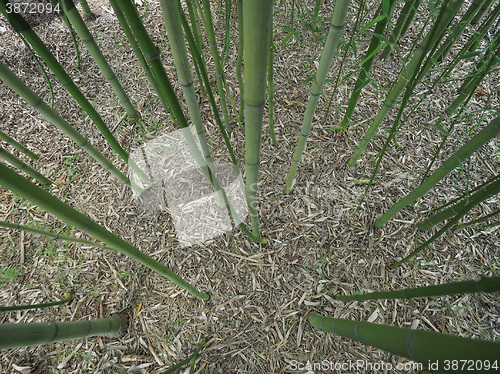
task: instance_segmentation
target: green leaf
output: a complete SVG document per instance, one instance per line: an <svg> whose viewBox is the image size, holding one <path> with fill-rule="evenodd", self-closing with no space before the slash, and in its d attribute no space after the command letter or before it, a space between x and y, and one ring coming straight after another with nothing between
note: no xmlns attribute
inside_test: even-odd
<svg viewBox="0 0 500 374"><path fill-rule="evenodd" d="M382 43L374 50L363 60L357 63L356 64L356 65L360 65L364 64L364 63L372 58L377 54L380 49L385 48L386 45L388 45L388 43Z"/></svg>
<svg viewBox="0 0 500 374"><path fill-rule="evenodd" d="M439 131L445 135L448 136L450 135L449 131L448 131L441 126L442 125L437 125L436 127L438 131Z"/></svg>
<svg viewBox="0 0 500 374"><path fill-rule="evenodd" d="M386 18L386 16L384 15L380 15L374 19L359 31L358 34L363 32L370 28L377 23Z"/></svg>
<svg viewBox="0 0 500 374"><path fill-rule="evenodd" d="M280 46L282 46L286 44L294 35L294 33L289 33L285 38L280 44Z"/></svg>
<svg viewBox="0 0 500 374"><path fill-rule="evenodd" d="M382 3L382 9L384 17L384 18L390 14L391 10L391 4L390 0L383 0Z"/></svg>
<svg viewBox="0 0 500 374"><path fill-rule="evenodd" d="M383 35L376 33L372 34L379 39L383 41L388 44L389 42L390 44L390 40L383 36Z"/></svg>
<svg viewBox="0 0 500 374"><path fill-rule="evenodd" d="M459 58L461 59L461 60L470 58L481 54L482 52L477 50L466 54Z"/></svg>

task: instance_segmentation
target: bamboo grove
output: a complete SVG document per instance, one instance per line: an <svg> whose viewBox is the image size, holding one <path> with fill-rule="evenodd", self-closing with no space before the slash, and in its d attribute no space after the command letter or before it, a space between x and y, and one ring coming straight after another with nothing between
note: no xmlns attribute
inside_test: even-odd
<svg viewBox="0 0 500 374"><path fill-rule="evenodd" d="M261 230L259 214L259 170L266 117L273 145L278 144L280 136L274 129L273 95L274 43L274 13L277 5L267 0L225 1L225 22L228 27L233 5L238 24L236 69L239 97L231 95L224 74L229 42L234 37L227 26L222 50L218 49L210 0L159 0L171 53L175 67L175 76L167 74L158 49L133 2L110 0L110 6L160 102L184 136L191 154L218 196L219 202L239 228L256 243L265 245L267 240ZM372 184L388 150L414 111L425 102L426 95L451 76L456 76L461 61L471 59L470 70L461 77L462 85L452 103L433 125L444 137L416 188L392 206L372 224L379 229L430 191L451 172L463 166L471 156L500 134L500 112L485 115L477 130L448 157L441 157L441 151L457 126L465 119L467 104L484 78L498 73L500 43L498 27L500 3L486 0L445 0L434 4L418 34L418 42L403 60L397 79L384 92L383 104L353 150L347 165L352 168L372 160L374 169L366 191ZM373 84L370 71L376 59L385 60L398 53L398 39L404 36L418 13L420 0L406 1L403 6L394 0L381 0L373 20L346 35L345 26L353 16L351 0L337 0L328 23L317 70L310 77L309 98L295 143L283 194L292 194L308 139L314 126L316 109L329 99L322 93L333 67L341 63L341 53L347 54L349 44L359 32L371 36L368 48L360 58L356 79L334 131L351 132L358 127L353 118L359 100L368 84ZM0 221L0 227L27 232L59 240L90 245L97 249L119 252L158 273L201 300L208 300L209 296L160 263L50 193L51 181L30 165L37 161L36 150L31 150L11 137L8 130L0 131L0 140L24 156L20 158L0 145L0 185L74 228L86 233L103 244L22 225L16 222ZM423 331L414 332L392 327L325 317L313 312L309 318L312 326L356 340L420 362L466 357L475 360L491 358L500 348L498 342L476 341ZM54 75L100 132L110 148L125 162L140 181L147 183L151 176L134 162L92 104L22 15L12 11L10 0L0 0L0 11L15 31ZM0 80L77 145L100 166L136 195L147 196L148 192L132 180L59 113L48 104L0 60ZM86 23L92 12L86 1L81 1L84 18L72 0L60 0L60 17L70 29L71 36L81 41L110 86L129 121L141 123L141 115L101 51ZM28 325L0 325L0 335L19 333L19 341L8 344L0 340L0 349L117 332L122 324L118 317L101 320ZM500 192L500 181L498 175L437 209L420 223L420 230L425 231L446 221L433 235L400 260L394 259L389 267L395 268L412 259L479 205ZM197 88L209 99L214 119L235 169L248 206L249 223L239 216L216 176L212 153L197 96ZM499 277L443 285L354 296L337 296L338 300L428 297L475 292L499 292ZM244 170L240 170L230 137L231 131L239 131L244 125ZM438 77L426 93L417 95L417 87L437 71ZM321 0L315 0L311 28L319 28ZM373 160L366 154L376 139L384 143ZM210 58L214 64L216 77L213 89L206 65ZM71 300L71 294L61 301L32 307L54 307ZM494 217L498 212L465 224L478 224ZM183 364L196 358L203 344ZM183 98L177 96L174 89L179 84ZM291 24L293 30L295 4L293 0ZM339 93L334 90L330 102ZM469 351L471 343L477 348Z"/></svg>

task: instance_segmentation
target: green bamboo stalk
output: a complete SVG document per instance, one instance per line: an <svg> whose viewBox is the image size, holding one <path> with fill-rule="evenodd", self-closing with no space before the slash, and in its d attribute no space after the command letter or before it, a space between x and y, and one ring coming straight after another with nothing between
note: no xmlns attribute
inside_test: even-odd
<svg viewBox="0 0 500 374"><path fill-rule="evenodd" d="M98 224L88 217L54 197L50 193L35 185L0 163L0 185L21 197L35 204L44 210L77 229L83 231L113 248L170 280L177 285L183 288L196 297L205 300L209 299L208 295L199 291L190 284L181 278L163 265L159 263L138 249Z"/></svg>
<svg viewBox="0 0 500 374"><path fill-rule="evenodd" d="M343 54L340 58L340 62L336 79L335 80L334 88L330 97L327 107L325 115L323 117L323 122L326 121L330 112L333 99L337 97L338 88L341 81L346 82L349 77L355 73L349 73L340 79L342 74L344 65L347 60L347 56L351 48L356 56L357 54L355 46L355 39L356 33L352 32L350 36L343 49ZM361 0L358 6L354 23L353 30L359 30L358 25L359 26L363 19L363 15L366 5L366 0ZM338 126L336 126L331 128L336 130L341 128ZM343 102L342 99L341 106Z"/></svg>
<svg viewBox="0 0 500 374"><path fill-rule="evenodd" d="M88 17L88 16L92 15L92 12L88 4L87 0L79 0L79 2L81 6L84 13L84 15Z"/></svg>
<svg viewBox="0 0 500 374"><path fill-rule="evenodd" d="M261 57L266 56L269 50L270 33L272 32L273 20L273 2L268 0L256 0L251 2L243 1L244 56L245 63L244 68L245 89L244 93L245 111L245 162L246 184L246 194L253 235L260 236L257 195L258 179L258 172L260 161L260 150L265 98L267 61Z"/></svg>
<svg viewBox="0 0 500 374"><path fill-rule="evenodd" d="M493 184L485 191L483 193L474 195L464 207L448 222L437 232L433 236L404 258L401 260L389 266L393 269L406 262L424 249L438 238L456 223L472 209L477 205L487 199L499 193L500 193L500 180Z"/></svg>
<svg viewBox="0 0 500 374"><path fill-rule="evenodd" d="M434 126L444 133L445 135L437 149L422 178L422 181L426 179L448 137L451 133L455 125L461 117L459 111L460 105L464 108L472 97L476 88L479 84L498 62L498 56L500 48L497 48L496 52L493 52L489 47L477 65L475 65L474 69L464 81L459 90L459 94L450 106L446 109L445 113L439 118ZM427 92L419 101L412 111L416 109L424 100L428 93L432 92L437 83L449 75L452 70L461 59L468 49L467 43L461 50L455 58ZM441 124L447 116L450 116L457 113L458 115L447 130L441 130ZM500 47L499 40L495 40L492 44ZM498 9L500 15L500 6ZM411 112L407 117L411 115Z"/></svg>
<svg viewBox="0 0 500 374"><path fill-rule="evenodd" d="M392 326L378 325L378 324L325 317L313 312L309 317L309 322L315 327L386 351L396 355L408 358L419 363L437 366L440 372L446 368L446 364L454 360L461 362L466 360L481 361L484 365L488 359L489 365L499 357L500 343L477 339L473 339L422 330L414 330ZM468 373L465 367L460 364L458 370L447 369L452 372L461 373Z"/></svg>
<svg viewBox="0 0 500 374"><path fill-rule="evenodd" d="M480 10L478 12L474 17L471 22L473 24L478 24L488 9L490 9L491 5L492 4L494 0L486 0L481 6Z"/></svg>
<svg viewBox="0 0 500 374"><path fill-rule="evenodd" d="M4 323L0 324L0 349L8 349L21 347L47 344L62 341L90 337L100 335L112 335L118 332L122 323L120 317L111 317L111 318L91 320L87 320L64 322L23 323Z"/></svg>
<svg viewBox="0 0 500 374"><path fill-rule="evenodd" d="M193 157L201 167L203 172L209 179L213 186L215 191L220 191L229 213L240 228L244 232L253 240L260 243L266 243L267 239L257 237L250 232L242 221L231 207L228 201L227 196L205 162L190 131L188 124L169 79L160 60L159 51L154 44L145 28L139 15L135 7L127 1L118 4L127 19L127 20L140 46L147 61L149 61L151 68L159 85L158 95L164 94L171 108L171 113L176 120L184 135L188 146ZM227 145L228 142L227 134L223 133Z"/></svg>
<svg viewBox="0 0 500 374"><path fill-rule="evenodd" d="M500 214L500 210L498 210L478 219L467 222L457 226L456 228L458 229L470 226L487 220L490 218ZM499 221L496 221L491 224L481 226L481 228L489 227L498 225Z"/></svg>
<svg viewBox="0 0 500 374"><path fill-rule="evenodd" d="M244 87L242 73L243 50L244 46L243 33L243 0L237 0L238 24L238 50L236 66L236 74L237 76L240 95L240 106L239 115L240 123L242 123L244 119Z"/></svg>
<svg viewBox="0 0 500 374"><path fill-rule="evenodd" d="M187 6L192 28L192 32L194 39L195 44L199 53L200 57L202 57L203 43L203 39L201 31L201 27L197 9L195 0L186 0Z"/></svg>
<svg viewBox="0 0 500 374"><path fill-rule="evenodd" d="M313 11L313 14L311 26L312 30L316 30L317 26L318 19L319 13L319 9L320 11L322 1L320 0L316 0L315 3Z"/></svg>
<svg viewBox="0 0 500 374"><path fill-rule="evenodd" d="M221 119L212 89L210 83L206 67L203 63L200 67L200 73L206 87L208 88L207 91L211 105L214 115L215 120L220 130L224 140L225 144L230 156L232 162L236 170L238 175L241 175L241 172L237 163L237 161L227 133ZM181 18L188 42L190 49L195 53L195 58L199 58L198 52L195 48L194 43L194 39L192 34L187 24L186 18L181 12Z"/></svg>
<svg viewBox="0 0 500 374"><path fill-rule="evenodd" d="M0 80L4 81L8 86L49 121L53 123L58 129L64 133L93 158L106 170L108 171L120 181L124 184L134 189L134 191L140 192L142 190L135 185L122 173L103 155L84 137L67 122L56 112L52 109L34 92L0 61Z"/></svg>
<svg viewBox="0 0 500 374"><path fill-rule="evenodd" d="M43 175L20 160L15 156L6 150L0 147L0 159L1 159L9 163L13 166L22 171L31 177L37 180L41 185L47 185L53 183Z"/></svg>
<svg viewBox="0 0 500 374"><path fill-rule="evenodd" d="M498 58L494 60L490 58L491 49L488 49L488 56L484 56L471 75L470 80L466 79L463 84L458 97L438 120L434 125L439 131L445 132L445 136L435 154L422 179L425 180L430 170L453 128L455 124L461 118L459 114L452 123L447 132L440 127L446 116L455 113L459 105L465 100L464 106L472 96L478 84L486 75L491 70L493 62L497 62ZM380 166L383 156L392 140L394 139L400 128L420 105L425 101L428 94L433 91L440 81L449 74L460 60L467 48L465 45L460 52L435 81L432 85L407 115L405 120L401 121L401 118L413 91L416 82L418 82L419 77L407 88L395 120L392 125L388 136L382 148L377 157L376 163L369 182L365 190L362 200L363 201L371 185ZM489 59L486 68L483 63Z"/></svg>
<svg viewBox="0 0 500 374"><path fill-rule="evenodd" d="M404 23L401 30L400 36L404 36L408 30L414 18L418 11L418 8L421 2L421 0L417 0L414 5L410 10L405 22Z"/></svg>
<svg viewBox="0 0 500 374"><path fill-rule="evenodd" d="M64 12L60 11L55 13L59 16L59 18L66 26L69 29L76 55L76 64L77 68L80 68L81 56L77 40L75 31ZM51 1L54 6L58 4L60 8L60 4L58 0L51 0Z"/></svg>
<svg viewBox="0 0 500 374"><path fill-rule="evenodd" d="M500 4L497 4L489 14L487 18L483 21L476 31L474 31L466 45L468 49L466 51L471 53L477 49L479 45L490 30L495 24L499 20Z"/></svg>
<svg viewBox="0 0 500 374"><path fill-rule="evenodd" d="M443 44L435 55L435 60L440 61L445 60L450 51L459 35L461 35L466 27L471 24L474 24L473 20L476 19L477 14L480 14L485 4L491 0L475 0L471 5L456 27L454 27L453 32L449 36L446 42Z"/></svg>
<svg viewBox="0 0 500 374"><path fill-rule="evenodd" d="M381 11L379 16L383 16L384 18L377 22L375 27L374 32L367 51L359 74L353 89L349 103L340 126L341 130L345 131L349 125L362 90L369 82L368 78L368 74L375 59L376 54L381 46L380 44L381 40L379 35L383 35L391 16L390 14L384 14L384 8L380 6ZM392 9L395 0L389 0L389 7Z"/></svg>
<svg viewBox="0 0 500 374"><path fill-rule="evenodd" d="M2 131L0 129L0 139L4 141L19 151L27 156L34 161L37 161L40 157L34 153L26 147L18 142Z"/></svg>
<svg viewBox="0 0 500 374"><path fill-rule="evenodd" d="M232 95L228 94L227 97L234 112L236 114L238 125L241 128L243 128L243 125L240 119L238 109L232 97ZM223 79L224 88L226 92L230 92L229 88L225 79Z"/></svg>
<svg viewBox="0 0 500 374"><path fill-rule="evenodd" d="M476 190L470 195L465 193L460 200L450 207L439 212L433 215L420 223L419 228L422 231L426 231L438 224L458 214L470 200L475 198L480 194L488 193L489 189L497 180L497 178L490 179L490 183L485 184L482 188Z"/></svg>
<svg viewBox="0 0 500 374"><path fill-rule="evenodd" d="M196 7L193 0L186 0L191 26L190 30L194 38L194 42L192 46L190 44L190 48L198 79L200 86L200 91L202 95L206 94L204 83L199 68L200 64L206 64L202 56L203 40L201 34L201 29ZM181 3L179 0L179 7L181 10L181 17L185 17L184 11L182 9ZM188 32L186 28L189 28L189 24L183 25L184 31L187 35ZM196 49L199 57L195 59L195 54L192 50Z"/></svg>
<svg viewBox="0 0 500 374"><path fill-rule="evenodd" d="M124 33L131 47L146 75L153 88L154 88L157 93L159 89L158 84L146 60L144 57L131 29L130 28L125 17L123 13L120 9L118 5L117 0L110 0L110 3ZM166 110L170 113L170 108L168 104L165 100L164 95L157 95L157 96Z"/></svg>
<svg viewBox="0 0 500 374"><path fill-rule="evenodd" d="M417 188L402 199L392 207L382 216L375 222L375 227L380 228L390 219L402 209L421 197L451 171L459 166L478 149L500 133L500 117L497 117L487 126L454 153L428 178Z"/></svg>
<svg viewBox="0 0 500 374"><path fill-rule="evenodd" d="M223 76L223 71L220 58L219 56L213 23L210 5L210 0L203 0L203 11L198 0L197 1L198 9L202 19L211 49L216 71L216 76L217 88L225 125L227 131L231 132L231 127L227 108L226 97L226 92L224 91Z"/></svg>
<svg viewBox="0 0 500 374"><path fill-rule="evenodd" d="M232 0L225 0L225 31L222 58L222 68L224 69L226 63L228 51L229 51L229 44L231 27L230 26L231 10Z"/></svg>
<svg viewBox="0 0 500 374"><path fill-rule="evenodd" d="M100 116L83 94L55 57L25 20L20 15L13 12L9 13L6 12L6 5L9 0L0 0L0 10L4 15L15 30L26 39L42 58L61 83L74 98L80 106L88 115L112 148L129 166L143 181L148 179L145 173L137 167L133 161L129 159L129 155L122 147L118 141L113 135Z"/></svg>
<svg viewBox="0 0 500 374"><path fill-rule="evenodd" d="M0 221L0 227L8 228L32 233L50 238L67 242L79 243L92 246L96 248L103 249L116 252L116 249L112 248L108 246L97 243L92 242L81 238L72 237L64 235L56 234L46 230L25 226L18 224L4 221Z"/></svg>
<svg viewBox="0 0 500 374"><path fill-rule="evenodd" d="M336 295L334 299L345 301L355 301L376 300L385 299L383 300L400 299L407 300L420 297L436 297L449 295L473 293L484 292L490 293L500 291L500 277L479 277L476 279L467 281L455 282L437 285L413 288L408 288L401 290L382 292L375 292L367 294L343 296L344 295Z"/></svg>
<svg viewBox="0 0 500 374"><path fill-rule="evenodd" d="M101 71L104 77L112 87L115 93L124 107L128 115L133 118L138 118L138 113L132 104L127 94L124 90L116 76L99 48L92 35L85 24L72 0L60 0L64 12L73 26L76 32L86 47Z"/></svg>
<svg viewBox="0 0 500 374"><path fill-rule="evenodd" d="M267 69L268 75L267 79L268 85L268 114L269 128L273 146L277 146L277 141L274 126L274 103L273 82L274 78L273 74L274 66L273 60L274 50L274 39L273 30L271 30L270 37L270 45L268 53L268 65Z"/></svg>
<svg viewBox="0 0 500 374"><path fill-rule="evenodd" d="M438 207L433 208L431 211L432 212L440 211L441 210L452 205L466 197L469 194L465 193L456 198ZM500 174L499 174L485 182L479 185L473 189L467 192L469 193L473 193L487 185L491 183L500 179Z"/></svg>
<svg viewBox="0 0 500 374"><path fill-rule="evenodd" d="M373 137L390 110L393 106L405 87L410 81L412 85L416 84L414 78L417 74L425 56L440 39L443 35L446 29L458 10L463 0L450 0L445 2L442 7L439 16L431 30L412 57L410 61L404 66L399 76L397 81L387 95L383 105L376 117L369 128L366 132L361 142L348 162L348 166L353 167L363 152L366 147Z"/></svg>
<svg viewBox="0 0 500 374"><path fill-rule="evenodd" d="M310 90L309 98L299 137L288 176L284 192L285 194L289 194L295 182L295 177L298 166L310 132L315 111L328 73L340 39L343 32L347 11L349 6L350 0L340 0L335 3L334 11L331 21L330 28L325 46L322 53L318 69L315 79L313 79Z"/></svg>
<svg viewBox="0 0 500 374"><path fill-rule="evenodd" d="M21 33L16 30L17 33L20 38L30 53L41 70L49 89L50 95L50 107L53 108L54 106L54 96L53 87L49 77L46 72L45 68L41 63L35 52L33 50L31 46L24 37ZM11 12L15 14L17 13Z"/></svg>
<svg viewBox="0 0 500 374"><path fill-rule="evenodd" d="M402 31L411 13L415 14L415 10L417 9L420 4L421 0L410 0L405 2L405 4L399 16L395 26L389 38L389 43L382 52L381 57L382 60L387 60L393 49L396 42L400 35L404 34Z"/></svg>
<svg viewBox="0 0 500 374"><path fill-rule="evenodd" d="M493 71L493 68L500 63L500 32L489 46L489 47L479 62L475 65L473 70L462 84L459 90L459 95L447 109L445 114L450 115L457 113L457 109L462 103L465 100L472 95L479 84L489 72ZM499 8L499 15L500 13L500 6Z"/></svg>
<svg viewBox="0 0 500 374"><path fill-rule="evenodd" d="M449 52L458 39L459 37L470 23L473 17L478 11L485 0L474 0L469 7L458 23L453 27L453 31L449 34L445 41L441 44L438 50L433 54L432 58L429 56L420 71L418 75L416 80L419 81L429 70L433 65L435 61L441 61L445 60Z"/></svg>
<svg viewBox="0 0 500 374"><path fill-rule="evenodd" d="M201 351L205 344L205 338L203 338L199 344L197 348L192 354L182 361L170 367L165 371L161 374L169 374L173 373L181 368L185 365L189 363L193 360L195 360L199 353Z"/></svg>
<svg viewBox="0 0 500 374"><path fill-rule="evenodd" d="M184 96L188 106L188 111L192 122L196 130L205 161L211 168L213 164L205 133L203 122L202 124L201 114L193 83L193 79L190 67L183 31L180 10L177 2L169 0L160 0L160 3L169 41L170 46L173 56L179 82L182 88Z"/></svg>
<svg viewBox="0 0 500 374"><path fill-rule="evenodd" d="M0 312L12 311L25 310L37 309L41 309L54 306L62 305L68 303L72 300L73 296L71 293L66 293L65 298L60 300L56 302L46 303L28 305L6 306L0 306Z"/></svg>
<svg viewBox="0 0 500 374"><path fill-rule="evenodd" d="M180 105L170 81L161 62L159 49L155 46L143 24L135 6L129 1L117 2L118 7L125 16L126 20L134 35L140 47L144 57L148 63L155 79L158 84L157 91L158 96L162 95L170 108L170 113L180 128L186 128L189 126Z"/></svg>

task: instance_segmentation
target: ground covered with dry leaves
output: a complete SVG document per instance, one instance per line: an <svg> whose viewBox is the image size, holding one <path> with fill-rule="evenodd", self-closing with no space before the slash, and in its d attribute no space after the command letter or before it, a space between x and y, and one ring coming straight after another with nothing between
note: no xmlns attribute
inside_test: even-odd
<svg viewBox="0 0 500 374"><path fill-rule="evenodd" d="M69 244L11 230L0 229L0 305L39 303L57 300L70 290L75 296L71 304L42 310L2 313L0 322L65 321L105 317L119 312L129 315L130 325L120 336L91 338L1 352L0 373L158 373L189 355L203 337L207 342L196 363L196 373L271 373L294 372L297 364L364 360L367 364L409 362L390 354L310 327L307 318L312 310L332 316L435 331L476 338L500 339L500 301L496 294L455 296L407 301L341 302L333 300L335 294L388 290L470 279L478 275L499 275L499 230L470 227L451 231L409 263L390 271L387 265L405 256L433 233L418 233L417 223L436 206L462 193L467 182L472 189L499 171L498 140L491 141L471 158L466 167L456 170L415 205L407 208L381 229L373 229L374 220L417 185L443 134L431 126L456 95L460 83L441 85L398 134L397 143L390 146L374 184L363 203L358 207L373 168L372 162L387 133L382 131L353 170L346 166L352 150L383 103L384 93L369 84L363 94L354 118L355 128L344 134L330 129L340 121L356 76L341 83L327 116L327 106L334 85L328 83L320 103L294 191L286 197L282 192L308 97L308 84L304 82L318 64L321 46L308 26L311 9L302 5L294 24L301 38L280 46L288 33L282 29L290 24L290 2L282 2L276 7L275 118L278 147L272 146L268 131L264 133L260 177L260 214L263 234L270 242L258 246L237 229L204 243L185 248L180 247L169 213L145 211L135 204L131 192L93 162L86 154L1 83L0 128L41 155L36 167L53 181L52 193L142 250L212 296L208 302L197 300L169 281L120 254L98 250L90 246ZM81 68L76 68L75 53L67 30L57 19L37 25L37 30L122 143L129 150L148 140L175 129L169 116L165 113L131 51L108 4L89 1L97 16L88 25L129 95L142 114L142 125L127 122L119 103L81 43L82 56ZM0 58L48 103L50 90L32 57L2 18L0 22ZM0 188L0 219L78 236L86 236ZM54 85L55 109L123 170L127 167L113 154L96 128L50 73ZM439 160L443 159L469 138L472 126L487 124L479 109L498 106L499 88L494 78L483 82L470 104L470 116L455 131ZM160 47L167 72L175 77L158 3L150 1L139 6L147 27ZM206 97L200 97L204 120L216 162L230 162ZM225 71L231 96L240 103L235 73L237 24L232 22L232 37ZM393 57L387 62L375 61L372 77L383 87L396 78L401 62ZM236 125L234 112L231 139L241 167L244 153L244 131ZM477 207L467 218L472 219L499 209L498 196ZM418 30L414 26L400 45L402 55L408 50ZM215 23L222 41L224 23L215 5ZM353 55L348 57L342 76L355 68ZM346 33L351 34L356 7L352 7ZM325 4L321 13L326 19L331 15L333 4ZM335 81L340 64L335 61L329 79ZM357 44L360 55L367 47L366 40ZM211 70L213 65L207 47L205 53ZM374 372L361 366L352 372ZM386 129L395 115L394 111L385 122ZM464 62L462 69L470 68L470 62ZM391 370L400 374L412 370ZM417 91L426 92L423 84Z"/></svg>

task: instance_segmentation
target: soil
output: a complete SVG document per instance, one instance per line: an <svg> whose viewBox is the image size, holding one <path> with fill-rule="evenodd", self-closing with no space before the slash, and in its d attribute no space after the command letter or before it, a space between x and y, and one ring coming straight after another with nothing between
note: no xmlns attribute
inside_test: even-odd
<svg viewBox="0 0 500 374"><path fill-rule="evenodd" d="M421 107L410 116L389 147L372 186L362 199L376 159L397 111L391 111L380 132L353 169L346 165L355 147L384 102L386 87L396 79L401 67L401 58L414 46L420 23L418 19L398 45L398 53L385 62L376 59L371 74L375 83L365 87L348 132L332 130L341 121L357 75L341 79L328 109L340 67L342 77L355 70L369 43L368 35L356 36L357 58L350 52L342 66L339 55L334 62L313 125L292 193L284 196L283 189L307 103L310 74L317 68L327 25L334 6L329 1L322 5L318 32L310 29L312 6L296 2L294 26L299 38L287 39L292 1L281 1L275 8L274 120L278 145L273 147L265 118L260 167L259 208L262 236L268 238L267 244L256 244L237 228L197 245L183 246L178 240L171 215L166 211L145 210L134 200L132 192L95 163L87 154L1 82L0 128L40 156L36 164L3 142L3 146L52 180L51 193L154 258L210 296L210 301L199 301L168 280L123 255L82 244L70 244L15 230L0 229L0 305L31 304L61 300L68 291L75 296L69 304L47 309L1 313L0 323L21 323L105 318L118 313L129 316L128 327L118 336L95 337L3 351L0 360L0 373L159 373L193 353L202 337L207 341L196 362L196 373L293 373L318 372L339 363L360 362L360 366L350 372L383 372L366 366L413 362L310 326L307 315L315 311L329 316L493 340L500 338L500 302L498 294L473 294L420 299L359 302L336 301L333 296L438 284L499 274L500 264L498 227L470 226L449 231L412 260L392 271L388 265L404 257L437 231L419 232L418 223L434 209L499 174L499 139L493 139L413 205L406 208L381 229L374 229L374 220L418 185L444 134L432 126L457 95L461 77L473 66L473 59L462 61L451 80L434 88ZM123 108L80 41L81 60L79 68L69 31L56 17L34 28L90 100L123 146L130 151L152 139L177 129L149 84L107 3L88 1L95 15L87 22L94 37L143 119L138 123L127 119ZM460 122L456 125L433 169L493 118L500 94L498 71L480 84ZM29 51L1 17L0 22L0 59L47 102L51 100L46 80ZM4 189L0 188L0 219L94 240ZM54 108L123 172L128 167L113 153L95 126L46 67L54 92ZM155 42L161 48L164 66L181 98L158 2L142 1L139 9ZM202 114L215 163L231 163L206 95L202 95L195 79ZM224 71L230 94L238 108L240 98L235 70L237 54L236 11L233 6L229 47ZM244 132L231 108L231 139L240 168L244 167ZM499 210L498 195L475 207L462 221L466 222ZM220 52L223 48L225 21L218 5L212 4ZM421 98L439 74L435 72L417 88L409 108ZM344 41L351 35L358 6L357 2L349 12ZM204 53L215 90L215 74L207 43ZM377 7L365 8L364 24L373 17ZM411 373L410 367L385 372ZM304 365L309 362L318 365L308 372Z"/></svg>

